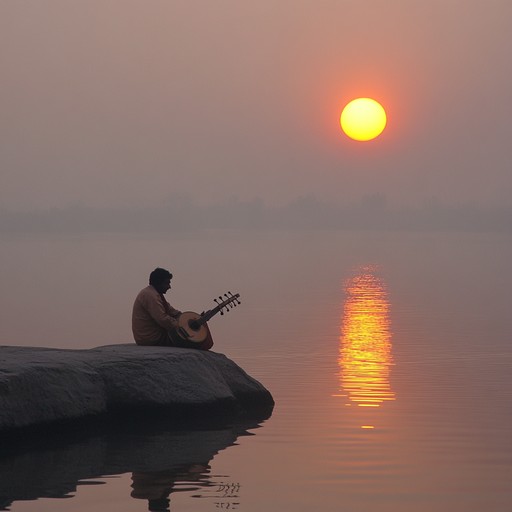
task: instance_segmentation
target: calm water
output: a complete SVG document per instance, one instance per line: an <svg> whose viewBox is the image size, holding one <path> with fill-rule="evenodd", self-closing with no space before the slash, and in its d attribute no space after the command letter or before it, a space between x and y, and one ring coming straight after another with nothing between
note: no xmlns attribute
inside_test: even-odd
<svg viewBox="0 0 512 512"><path fill-rule="evenodd" d="M157 265L170 267L176 276L168 300L178 308L198 310L209 308L212 298L228 290L241 293L243 304L226 317L216 317L210 322L218 351L228 355L264 384L273 394L277 404L270 419L241 424L171 430L164 425L93 432L49 446L36 446L0 457L0 504L11 511L140 511L165 509L167 496L173 511L231 510L250 511L389 511L504 512L512 509L512 300L512 239L502 234L398 234L202 232L188 235L148 236L10 236L0 241L1 274L0 343L78 348L131 341L129 321L132 298L145 284L147 272Z"/></svg>

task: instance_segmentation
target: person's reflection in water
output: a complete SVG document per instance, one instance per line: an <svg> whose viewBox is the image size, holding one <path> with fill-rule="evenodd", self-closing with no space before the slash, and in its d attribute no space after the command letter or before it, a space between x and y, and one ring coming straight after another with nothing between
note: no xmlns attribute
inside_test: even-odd
<svg viewBox="0 0 512 512"><path fill-rule="evenodd" d="M170 499L168 498L161 498L163 499L158 499L148 500L148 510L157 512L160 511L166 512L170 512Z"/></svg>
<svg viewBox="0 0 512 512"><path fill-rule="evenodd" d="M199 482L198 486L207 486L211 484L207 481L201 479L209 471L210 467L208 464L192 464L194 465L155 472L132 472L132 490L131 497L138 499L148 499L148 510L156 512L170 512L170 495L172 492L193 490L195 487L188 486L178 489L174 488L176 484L182 482Z"/></svg>

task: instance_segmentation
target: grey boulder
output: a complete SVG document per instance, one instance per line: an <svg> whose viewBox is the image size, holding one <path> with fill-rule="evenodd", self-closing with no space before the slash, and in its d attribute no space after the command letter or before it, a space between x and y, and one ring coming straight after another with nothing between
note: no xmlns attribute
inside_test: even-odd
<svg viewBox="0 0 512 512"><path fill-rule="evenodd" d="M133 344L112 345L85 350L75 350L6 346L0 347L0 432L111 413L129 412L135 410L161 411L177 418L192 415L233 413L241 416L261 409L271 410L274 402L270 392L235 363L222 354L189 349L162 347L143 347Z"/></svg>

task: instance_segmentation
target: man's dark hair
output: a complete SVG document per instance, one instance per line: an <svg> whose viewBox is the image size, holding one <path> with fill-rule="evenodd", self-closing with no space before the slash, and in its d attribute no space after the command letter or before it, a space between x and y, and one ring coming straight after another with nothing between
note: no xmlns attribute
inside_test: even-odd
<svg viewBox="0 0 512 512"><path fill-rule="evenodd" d="M173 276L172 273L165 269L161 268L156 268L156 269L152 271L149 277L149 284L152 285L159 284L168 279L172 279Z"/></svg>

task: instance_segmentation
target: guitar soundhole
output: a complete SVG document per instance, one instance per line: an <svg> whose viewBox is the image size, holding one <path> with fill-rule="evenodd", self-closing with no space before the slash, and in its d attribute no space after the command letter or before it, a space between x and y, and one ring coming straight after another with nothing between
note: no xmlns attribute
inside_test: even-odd
<svg viewBox="0 0 512 512"><path fill-rule="evenodd" d="M199 331L199 330L201 326L196 320L190 320L188 323L189 326L191 330L195 331Z"/></svg>

